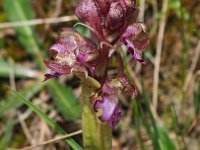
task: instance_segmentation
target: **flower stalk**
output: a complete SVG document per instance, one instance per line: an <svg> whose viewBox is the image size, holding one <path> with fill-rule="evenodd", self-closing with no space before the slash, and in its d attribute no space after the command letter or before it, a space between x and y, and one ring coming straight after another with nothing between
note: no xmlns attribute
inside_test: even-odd
<svg viewBox="0 0 200 150"><path fill-rule="evenodd" d="M91 87L82 82L82 125L83 137L84 149L87 150L111 150L112 144L112 134L111 129L108 124L108 123L100 121L97 115L98 114L94 112L93 106L91 102L91 97L94 92L94 88Z"/></svg>

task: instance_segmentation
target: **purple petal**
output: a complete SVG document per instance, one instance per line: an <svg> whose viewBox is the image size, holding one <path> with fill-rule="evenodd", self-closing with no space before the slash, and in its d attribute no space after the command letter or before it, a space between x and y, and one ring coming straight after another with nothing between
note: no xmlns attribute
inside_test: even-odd
<svg viewBox="0 0 200 150"><path fill-rule="evenodd" d="M126 15L130 15L128 14L135 12L136 8L137 8L136 4L136 0L120 0L120 2L123 8L126 13Z"/></svg>
<svg viewBox="0 0 200 150"><path fill-rule="evenodd" d="M145 49L149 47L149 39L145 39L140 41L136 40L133 42L134 44L135 49L137 50L141 50Z"/></svg>
<svg viewBox="0 0 200 150"><path fill-rule="evenodd" d="M80 20L88 25L96 31L92 31L95 32L96 36L101 39L103 38L102 27L102 20L99 14L98 9L94 1L92 0L83 0L76 8L75 12L77 16Z"/></svg>
<svg viewBox="0 0 200 150"><path fill-rule="evenodd" d="M92 41L88 40L83 44L85 45L80 45L77 52L77 57L78 61L89 66L89 67L93 67L97 65L99 61L98 60L99 52L97 48L96 47L96 46Z"/></svg>
<svg viewBox="0 0 200 150"><path fill-rule="evenodd" d="M137 95L137 91L135 87L136 86L133 86L129 80L128 81L127 77L123 76L119 77L118 79L121 84L122 85L121 90L128 95L134 97Z"/></svg>
<svg viewBox="0 0 200 150"><path fill-rule="evenodd" d="M124 43L128 49L128 50L133 56L133 57L141 63L143 64L147 64L146 63L140 54L136 52L136 49L134 45L133 46L133 42L132 44L129 40L125 39L124 42Z"/></svg>
<svg viewBox="0 0 200 150"><path fill-rule="evenodd" d="M65 48L64 49L69 51L70 50L71 52L75 52L73 51L78 47L79 43L84 42L84 40L82 36L77 32L74 30L70 28L64 28L60 33L58 40L58 43L62 44Z"/></svg>
<svg viewBox="0 0 200 150"><path fill-rule="evenodd" d="M64 45L60 43L56 43L54 44L50 47L50 51L56 51L58 53L63 53L63 54L68 51L70 50L68 49L66 49L68 48Z"/></svg>
<svg viewBox="0 0 200 150"><path fill-rule="evenodd" d="M117 95L108 95L110 96L105 96L101 99L103 100L97 100L94 105L94 110L97 111L99 110L97 109L101 109L103 110L103 114L99 117L101 121L105 122L106 121L108 122L111 128L114 128L116 126L120 119L120 115L121 113L119 107Z"/></svg>
<svg viewBox="0 0 200 150"><path fill-rule="evenodd" d="M117 93L117 89L114 85L112 81L113 80L109 80L105 82L102 87L102 92L109 95Z"/></svg>
<svg viewBox="0 0 200 150"><path fill-rule="evenodd" d="M74 53L73 53L68 49L67 49L65 45L58 43L55 44L50 47L51 54L53 55L54 63L58 64L62 66L68 66L70 67L74 65L76 61L76 58Z"/></svg>
<svg viewBox="0 0 200 150"><path fill-rule="evenodd" d="M101 14L106 15L108 13L111 2L111 0L110 1L108 0L104 1L106 0L94 0L96 4L99 8L99 12L100 10Z"/></svg>
<svg viewBox="0 0 200 150"><path fill-rule="evenodd" d="M46 66L54 72L57 72L59 74L67 74L71 73L71 69L72 69L70 66L66 65L59 64L58 62L54 61L46 61L44 62Z"/></svg>
<svg viewBox="0 0 200 150"><path fill-rule="evenodd" d="M129 38L127 39L135 40L137 37L142 31L142 27L139 25L141 24L135 23L133 24L132 25L127 27L127 28L123 34L121 38L122 39Z"/></svg>
<svg viewBox="0 0 200 150"><path fill-rule="evenodd" d="M128 27L121 37L121 41L124 42L126 38L127 39L132 43L134 50L141 50L147 48L149 45L149 39L148 34L146 30L146 27L143 25L139 23L135 23L129 26Z"/></svg>
<svg viewBox="0 0 200 150"><path fill-rule="evenodd" d="M43 75L45 76L43 81L45 81L49 79L57 77L61 75L63 75L56 72L51 72L53 73Z"/></svg>
<svg viewBox="0 0 200 150"><path fill-rule="evenodd" d="M112 30L121 29L119 28L126 25L125 15L126 15L124 11L122 6L121 6L120 2L114 2L116 3L112 3L110 7L109 12L107 16L107 27L111 29Z"/></svg>
<svg viewBox="0 0 200 150"><path fill-rule="evenodd" d="M114 128L119 122L121 118L121 111L119 105L119 103L115 108L114 113L113 111L112 119L109 120L109 124L111 128Z"/></svg>

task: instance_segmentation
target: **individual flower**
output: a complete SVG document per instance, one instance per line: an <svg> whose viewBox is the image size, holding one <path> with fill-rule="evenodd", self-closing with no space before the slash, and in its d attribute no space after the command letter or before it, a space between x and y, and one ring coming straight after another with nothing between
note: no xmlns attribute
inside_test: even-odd
<svg viewBox="0 0 200 150"><path fill-rule="evenodd" d="M105 82L102 87L102 89L101 98L97 97L96 101L95 99L94 109L97 113L99 109L102 110L102 113L100 117L99 117L101 121L105 122L105 120L109 124L111 128L114 128L120 120L121 116L121 112L119 104L118 95L118 91L119 89L123 92L130 96L135 96L136 94L136 90L135 88L125 76L122 76L115 79L105 81Z"/></svg>
<svg viewBox="0 0 200 150"><path fill-rule="evenodd" d="M90 67L93 67L97 65L97 60L99 53L96 47L96 46L91 40L82 38L79 33L74 30L69 28L66 28L62 30L58 39L58 42L51 46L49 50L52 57L52 60L45 60L45 65L52 71L50 74L46 74L44 80L46 80L65 74L70 74L74 70L82 72L86 72L92 68Z"/></svg>
<svg viewBox="0 0 200 150"><path fill-rule="evenodd" d="M123 44L127 47L128 51L132 54L135 59L144 64L145 64L145 62L142 58L138 51L145 49L148 47L149 43L148 33L146 28L143 24L139 23L133 23L132 25L128 26L124 33L122 34L121 39L120 39Z"/></svg>

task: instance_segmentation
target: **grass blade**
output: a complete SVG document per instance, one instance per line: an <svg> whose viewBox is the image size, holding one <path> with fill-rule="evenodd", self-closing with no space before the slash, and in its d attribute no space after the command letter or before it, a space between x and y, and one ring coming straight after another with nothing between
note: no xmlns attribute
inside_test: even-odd
<svg viewBox="0 0 200 150"><path fill-rule="evenodd" d="M159 142L162 150L176 150L176 147L172 139L170 138L168 133L166 129L165 128L158 125L157 126L157 127L160 139Z"/></svg>
<svg viewBox="0 0 200 150"><path fill-rule="evenodd" d="M11 139L12 134L13 124L11 120L8 120L6 124L6 128L4 136L0 138L0 149L2 150L6 149L6 148L8 145Z"/></svg>
<svg viewBox="0 0 200 150"><path fill-rule="evenodd" d="M28 53L32 55L40 66L41 67L43 67L43 59L41 51L42 47L38 37L37 38L36 32L35 32L33 27L29 26L25 26L21 27L17 27L16 30L18 32L19 36L18 35L19 40L28 52ZM22 21L27 20L34 19L34 13L31 5L31 1L27 0L4 0L4 7L7 14L11 22L12 21Z"/></svg>
<svg viewBox="0 0 200 150"><path fill-rule="evenodd" d="M81 114L81 107L80 103L73 94L71 89L63 86L59 84L56 80L51 80L48 85L50 85L49 87L53 96L53 99L54 97L58 106L58 110L60 110L66 120L73 120L79 118L80 118Z"/></svg>
<svg viewBox="0 0 200 150"><path fill-rule="evenodd" d="M18 101L16 101L16 97L14 94L13 96L9 96L6 98L1 100L0 103L0 117L4 115L5 113L10 111L10 110L15 108L19 106L20 106L21 103ZM24 96L26 99L30 99L32 97L39 91L44 87L45 83L43 83L40 81L36 82L32 85L33 86L27 87L27 88L20 91L20 94Z"/></svg>
<svg viewBox="0 0 200 150"><path fill-rule="evenodd" d="M153 127L153 132L150 134L153 134L152 139L153 145L154 143L154 148L157 150L176 150L176 147L174 143L170 137L167 131L164 127L160 126L159 123L157 123L151 110L148 96L144 89L143 85L142 87L142 89L143 97L144 101L147 108L147 111L150 117L151 123Z"/></svg>
<svg viewBox="0 0 200 150"><path fill-rule="evenodd" d="M11 91L16 95L19 100L25 104L31 109L42 119L50 126L59 134L66 134L66 132L53 120L49 118L46 114L41 111L39 107L33 104L28 100L26 99L21 95L17 92L13 90ZM67 139L66 138L66 142L75 150L78 150L83 149L71 138Z"/></svg>
<svg viewBox="0 0 200 150"><path fill-rule="evenodd" d="M11 65L5 61L1 60L0 61L0 77L9 77L9 76L11 69L15 72L14 73L15 77L26 78L35 78L39 77L40 73L39 71L35 70L34 69L19 65L14 65L16 64Z"/></svg>

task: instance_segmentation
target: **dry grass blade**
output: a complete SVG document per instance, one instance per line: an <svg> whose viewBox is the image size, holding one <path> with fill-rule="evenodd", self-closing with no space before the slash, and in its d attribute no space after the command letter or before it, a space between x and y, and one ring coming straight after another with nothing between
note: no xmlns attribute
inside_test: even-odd
<svg viewBox="0 0 200 150"><path fill-rule="evenodd" d="M56 18L52 18L38 19L28 20L26 21L14 22L0 23L0 29L14 27L29 26L44 24L49 24L56 23L65 22L77 20L77 17L74 15L70 16L65 16Z"/></svg>
<svg viewBox="0 0 200 150"><path fill-rule="evenodd" d="M156 50L155 65L154 72L153 89L153 105L156 111L157 107L158 95L158 90L159 76L160 64L162 49L164 34L164 32L166 24L166 17L168 4L168 0L164 0L163 2L162 11L163 14L160 21L159 27L160 27L158 32L158 36Z"/></svg>
<svg viewBox="0 0 200 150"><path fill-rule="evenodd" d="M192 63L190 68L186 77L185 83L183 87L183 90L186 91L187 91L188 87L193 75L195 69L200 55L200 41L199 41L195 50L194 58L192 59Z"/></svg>
<svg viewBox="0 0 200 150"><path fill-rule="evenodd" d="M144 22L144 18L145 8L145 0L140 0L140 4L139 7L140 9L138 19L140 22Z"/></svg>
<svg viewBox="0 0 200 150"><path fill-rule="evenodd" d="M40 146L44 146L45 145L54 143L59 141L73 136L78 135L82 133L82 130L77 130L79 131L76 131L72 133L58 137L59 138L50 139L52 140L45 141L36 145L26 147L18 149L11 149L14 150L28 150L33 149Z"/></svg>

